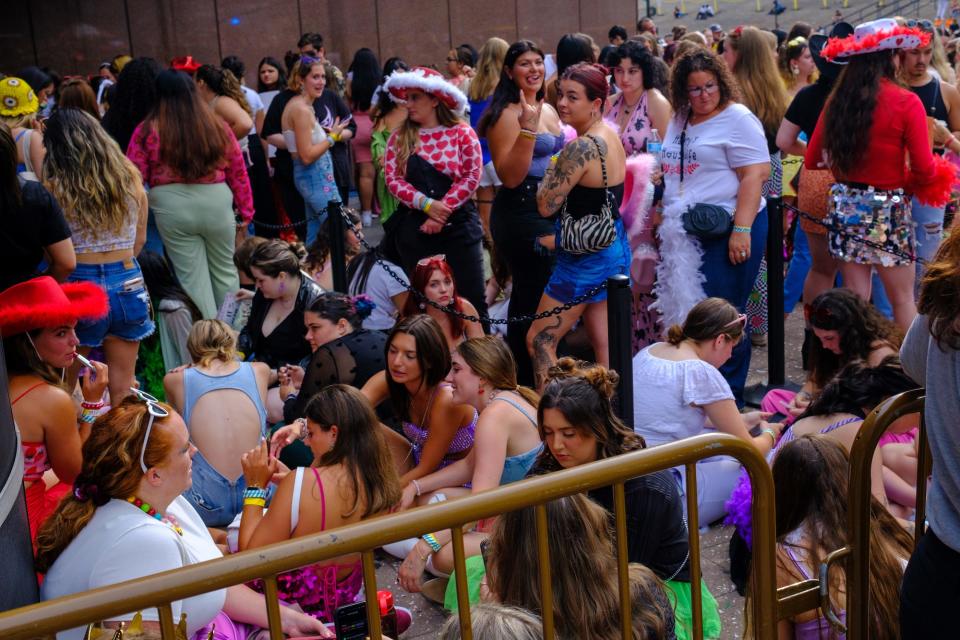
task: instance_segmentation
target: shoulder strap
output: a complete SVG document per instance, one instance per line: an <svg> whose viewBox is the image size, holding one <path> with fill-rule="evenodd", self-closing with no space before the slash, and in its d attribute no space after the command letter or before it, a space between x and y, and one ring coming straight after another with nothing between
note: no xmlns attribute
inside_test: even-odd
<svg viewBox="0 0 960 640"><path fill-rule="evenodd" d="M299 466L295 471L295 481L293 493L291 501L291 515L290 519L291 523L291 534L295 529L299 522L299 510L304 468Z"/></svg>
<svg viewBox="0 0 960 640"><path fill-rule="evenodd" d="M605 156L602 151L602 149L598 140L594 135L588 134L585 136L593 142L597 149L601 165L603 184L605 190L608 186L607 170L606 169Z"/></svg>
<svg viewBox="0 0 960 640"><path fill-rule="evenodd" d="M326 530L326 508L324 487L318 471L316 467L310 467L313 473L320 493L321 503L321 531Z"/></svg>
<svg viewBox="0 0 960 640"><path fill-rule="evenodd" d="M21 144L26 170L30 172L36 172L32 164L30 150L33 130L28 128L23 132Z"/></svg>
<svg viewBox="0 0 960 640"><path fill-rule="evenodd" d="M11 402L11 406L15 404L24 397L34 390L38 388L47 384L46 382L39 382L30 387L24 391L19 395Z"/></svg>
<svg viewBox="0 0 960 640"><path fill-rule="evenodd" d="M534 418L529 415L527 411L520 406L520 404L510 398L498 396L494 398L494 401L502 401L508 403L516 409L528 419L536 428L537 422Z"/></svg>

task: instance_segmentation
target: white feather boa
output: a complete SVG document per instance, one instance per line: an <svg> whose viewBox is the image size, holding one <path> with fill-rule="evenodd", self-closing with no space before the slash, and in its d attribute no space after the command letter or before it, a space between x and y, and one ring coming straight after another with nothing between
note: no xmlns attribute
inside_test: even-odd
<svg viewBox="0 0 960 640"><path fill-rule="evenodd" d="M702 272L702 262L703 254L699 241L685 233L682 222L682 214L688 205L682 200L664 209L662 221L657 231L660 242L660 260L656 268L657 280L654 291L657 300L650 306L661 314L664 331L674 324L683 324L690 309L706 297L703 285L705 278Z"/></svg>

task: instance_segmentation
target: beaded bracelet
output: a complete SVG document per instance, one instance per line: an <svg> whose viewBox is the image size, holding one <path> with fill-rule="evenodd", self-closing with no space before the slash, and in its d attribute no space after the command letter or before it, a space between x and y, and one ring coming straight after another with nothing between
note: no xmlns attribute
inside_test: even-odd
<svg viewBox="0 0 960 640"><path fill-rule="evenodd" d="M442 546L437 539L432 533L427 533L422 536L422 538L430 547L434 553L441 551Z"/></svg>
<svg viewBox="0 0 960 640"><path fill-rule="evenodd" d="M105 402L101 401L97 402L93 402L81 401L80 405L82 409L98 410L104 408Z"/></svg>
<svg viewBox="0 0 960 640"><path fill-rule="evenodd" d="M266 489L258 487L247 487L242 494L244 499L250 498L255 499L266 499L267 495Z"/></svg>
<svg viewBox="0 0 960 640"><path fill-rule="evenodd" d="M339 133L331 133L327 136L334 140L334 142L340 142L343 136Z"/></svg>
<svg viewBox="0 0 960 640"><path fill-rule="evenodd" d="M740 233L751 233L751 226L738 225L734 224L733 227L733 232Z"/></svg>
<svg viewBox="0 0 960 640"><path fill-rule="evenodd" d="M243 502L243 506L256 506L262 508L266 507L266 501L262 498L245 498Z"/></svg>

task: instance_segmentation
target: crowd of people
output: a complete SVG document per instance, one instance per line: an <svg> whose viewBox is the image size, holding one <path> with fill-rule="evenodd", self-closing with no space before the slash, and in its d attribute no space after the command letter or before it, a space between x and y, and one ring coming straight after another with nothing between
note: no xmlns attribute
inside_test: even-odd
<svg viewBox="0 0 960 640"><path fill-rule="evenodd" d="M866 415L891 395L927 384L926 424L935 450L928 530L912 559L919 416L906 416L890 428L873 458L869 621L873 638L929 637L959 594L931 586L960 559L960 472L954 460L960 234L948 233L960 150L960 101L952 59L931 21L885 19L819 33L799 22L787 33L743 26L658 35L654 21L644 17L633 36L615 25L604 48L584 33L565 34L551 54L529 39L456 46L441 64L414 64L359 49L345 74L326 59L322 35L306 32L283 58L259 61L256 90L246 85L244 61L230 55L218 64L117 56L89 79L32 67L0 76L0 322L12 410L22 441L27 508L43 599L51 599L445 500L706 433L725 432L748 443L771 462L776 489L779 586L817 575L822 558L846 542L847 455ZM694 600L701 601L705 638L726 637L713 594L690 574L685 470L679 467L634 478L625 484L633 638L691 638ZM554 619L561 638L621 638L610 487L548 504ZM463 537L476 638L536 638L542 606L533 508L471 524ZM808 377L799 392L771 391L759 411L743 411L752 344L765 338L766 314L768 200L786 203L787 313L802 299L806 329L801 357ZM363 596L359 558L351 556L291 571L279 578L283 632L332 638L336 611ZM715 456L696 464L699 521L732 523L731 578L744 589L751 544L750 484L736 459ZM176 602L190 638L242 638L267 625L261 583L250 583ZM443 530L383 547L400 560L396 583L409 592L427 592L456 614L451 534ZM609 369L606 280L618 274L630 277L634 415L615 415L618 373ZM843 571L830 574L830 604L779 622L781 638L842 637L846 591ZM418 623L399 607L398 634ZM376 224L384 233L376 248L363 235ZM338 271L346 272L347 292L332 291ZM458 637L453 618L438 637ZM83 638L79 627L58 637Z"/></svg>

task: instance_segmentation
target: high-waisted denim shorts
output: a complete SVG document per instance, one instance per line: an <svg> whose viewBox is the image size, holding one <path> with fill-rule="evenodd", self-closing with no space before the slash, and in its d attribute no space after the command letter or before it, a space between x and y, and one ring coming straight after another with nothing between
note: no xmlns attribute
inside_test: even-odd
<svg viewBox="0 0 960 640"><path fill-rule="evenodd" d="M151 335L155 329L155 323L150 317L150 302L139 265L134 257L119 262L100 264L79 264L67 280L73 282L85 281L92 282L101 287L108 295L110 308L107 316L98 320L78 322L75 331L82 346L89 347L100 347L107 335L130 341L139 341Z"/></svg>

